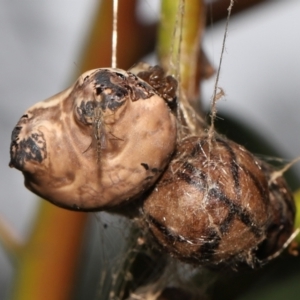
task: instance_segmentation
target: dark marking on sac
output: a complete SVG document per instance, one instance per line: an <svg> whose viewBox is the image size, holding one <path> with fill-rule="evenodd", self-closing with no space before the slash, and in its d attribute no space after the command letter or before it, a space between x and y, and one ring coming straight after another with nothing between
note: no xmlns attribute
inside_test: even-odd
<svg viewBox="0 0 300 300"><path fill-rule="evenodd" d="M238 197L239 198L241 194L240 182L239 175L239 166L236 161L237 160L236 156L234 152L230 146L227 142L218 138L217 137L216 142L220 144L226 149L230 156L230 170L234 181L234 185L235 191Z"/></svg>
<svg viewBox="0 0 300 300"><path fill-rule="evenodd" d="M141 163L141 167L142 166L146 169L144 170L149 170L149 165L145 163Z"/></svg>
<svg viewBox="0 0 300 300"><path fill-rule="evenodd" d="M251 171L248 170L248 169L241 165L242 166L240 166L243 170L249 177L252 181L259 192L262 199L265 204L269 205L269 196L268 191L266 191L263 187L263 186L257 178L257 177L253 175Z"/></svg>
<svg viewBox="0 0 300 300"><path fill-rule="evenodd" d="M39 132L40 133L32 133L30 137L17 142L14 140L12 141L10 150L11 160L9 166L14 167L22 171L24 167L25 161L34 161L40 163L47 157L46 148L46 144L43 133Z"/></svg>
<svg viewBox="0 0 300 300"><path fill-rule="evenodd" d="M215 188L211 188L208 192L209 197L213 197L224 203L227 207L229 211L229 215L222 225L221 232L223 233L227 232L229 228L232 221L236 218L237 218L247 226L256 237L260 237L262 235L262 231L255 224L252 218L250 213L243 209L241 205L237 204L232 200L226 197L226 195L221 191ZM179 172L176 174L178 178L184 181L188 184L192 186L202 192L207 188L207 182L205 174L196 168L192 165L186 162L184 165L186 172ZM195 179L191 178L195 175ZM231 217L232 214L234 217Z"/></svg>
<svg viewBox="0 0 300 300"><path fill-rule="evenodd" d="M229 231L229 228L234 218L234 214L233 212L229 212L227 216L220 225L220 232L223 234Z"/></svg>
<svg viewBox="0 0 300 300"><path fill-rule="evenodd" d="M153 88L149 85L141 80L136 76L128 71L128 77L118 72L113 72L110 70L99 70L94 76L95 80L95 84L96 94L98 95L102 94L103 98L100 104L101 110L109 109L113 111L117 109L125 103L129 94L132 101L136 101L142 99L144 100L149 98L156 93Z"/></svg>
<svg viewBox="0 0 300 300"><path fill-rule="evenodd" d="M77 113L79 117L79 121L83 123L84 124L90 124L92 123L92 119L94 115L94 100L85 101L83 100L77 108Z"/></svg>
<svg viewBox="0 0 300 300"><path fill-rule="evenodd" d="M213 257L215 253L215 252L219 246L221 239L221 238L217 232L212 228L208 228L206 231L204 241L205 239L205 241L200 247L198 251L201 255L201 259L209 259Z"/></svg>
<svg viewBox="0 0 300 300"><path fill-rule="evenodd" d="M113 111L117 110L121 106L122 106L129 97L131 101L145 100L157 94L166 100L168 100L161 95L161 91L159 91L152 85L142 80L134 74L128 71L128 76L122 75L124 74L118 72L114 72L109 69L101 69L96 72L90 79L94 82L95 93L97 96L101 95L101 101L98 101L102 110L109 109ZM177 84L176 87L173 81L178 82L174 79L168 79L168 87L164 86L164 92L171 93L172 95L176 92Z"/></svg>
<svg viewBox="0 0 300 300"><path fill-rule="evenodd" d="M256 237L261 237L262 232L255 223L250 213L239 204L235 203L232 199L227 198L224 192L216 188L209 189L209 196L214 197L223 202L227 207L229 211L227 218L223 222L220 229L222 233L227 232L233 220L237 218L247 226ZM229 153L231 157L231 164L230 168L233 178L238 199L239 197L240 189L238 168L241 167L246 174L251 178L265 203L268 203L268 195L260 183L252 173L243 166L239 166L236 162L236 156L230 146L225 141L218 139L215 141L223 145ZM206 174L186 161L183 165L185 172L178 172L177 175L180 179L202 192L207 188L207 181ZM191 151L191 156L193 157L203 152L203 143L197 143Z"/></svg>
<svg viewBox="0 0 300 300"><path fill-rule="evenodd" d="M100 70L94 75L96 94L98 95L102 94L102 99L100 103L100 106L102 110L108 109L112 110L116 110L116 109L124 104L125 100L129 93L126 85L122 84L123 79L121 79L117 74L112 72L109 70ZM111 93L106 93L105 90L111 90ZM113 80L115 76L119 80Z"/></svg>
<svg viewBox="0 0 300 300"><path fill-rule="evenodd" d="M153 173L159 173L163 171L164 170L161 170L157 168L151 168L150 170L150 166L146 163L141 163L141 164L145 169L146 170L148 171L149 170ZM152 175L151 178L153 177Z"/></svg>
<svg viewBox="0 0 300 300"><path fill-rule="evenodd" d="M202 180L207 180L207 177L205 173L197 168L195 166L188 162L184 162L183 167L184 172L188 171L192 176L196 176Z"/></svg>
<svg viewBox="0 0 300 300"><path fill-rule="evenodd" d="M18 137L20 132L22 128L22 126L16 126L13 130L12 132L11 139L12 142L15 142L20 138Z"/></svg>
<svg viewBox="0 0 300 300"><path fill-rule="evenodd" d="M100 95L102 95L102 99L100 103L100 107L104 112L107 108L113 111L114 111L120 107L124 104L125 104L126 96L127 96L127 92L123 94L121 90L119 90L114 92L114 90L111 94L107 94L104 92Z"/></svg>
<svg viewBox="0 0 300 300"><path fill-rule="evenodd" d="M180 179L184 181L188 184L191 185L197 189L201 191L204 191L207 185L206 184L206 183L199 180L193 180L189 174L184 173L181 173L177 174Z"/></svg>
<svg viewBox="0 0 300 300"><path fill-rule="evenodd" d="M199 236L199 244L202 243L198 251L201 255L201 259L205 260L210 258L214 255L216 250L219 246L221 238L216 231L212 228L208 228L203 236ZM170 230L155 218L149 215L146 216L148 222L160 232L164 237L170 246L176 242L181 243L187 243L188 239L181 236L175 233ZM153 233L153 231L150 225L150 229ZM153 234L154 238L157 235ZM191 241L192 243L197 241ZM202 241L205 240L205 242Z"/></svg>
<svg viewBox="0 0 300 300"><path fill-rule="evenodd" d="M191 164L187 162L183 163L183 168L184 172L177 172L177 174L178 178L184 181L188 184L191 185L196 188L200 191L204 191L207 187L207 182L206 178L207 176L200 170L195 167ZM192 178L195 177L195 179Z"/></svg>
<svg viewBox="0 0 300 300"><path fill-rule="evenodd" d="M209 196L215 197L216 198L226 204L230 212L230 213L234 214L237 218L247 226L256 237L260 237L262 234L262 230L254 224L254 222L249 212L242 208L242 206L235 203L230 199L225 196L222 192L214 188L213 188L209 190Z"/></svg>
<svg viewBox="0 0 300 300"><path fill-rule="evenodd" d="M110 89L114 92L112 93L118 93L119 95L126 96L128 93L127 89L125 87L121 86L117 83L113 82L112 78L115 73L114 73L109 70L100 70L94 75L95 81L95 87L98 88L106 89Z"/></svg>
<svg viewBox="0 0 300 300"><path fill-rule="evenodd" d="M146 217L148 222L152 225L163 234L166 239L171 243L178 242L186 242L186 239L169 230L167 227L162 224L156 219L150 215L147 215Z"/></svg>
<svg viewBox="0 0 300 300"><path fill-rule="evenodd" d="M103 92L103 88L100 87L96 87L96 94L99 95Z"/></svg>

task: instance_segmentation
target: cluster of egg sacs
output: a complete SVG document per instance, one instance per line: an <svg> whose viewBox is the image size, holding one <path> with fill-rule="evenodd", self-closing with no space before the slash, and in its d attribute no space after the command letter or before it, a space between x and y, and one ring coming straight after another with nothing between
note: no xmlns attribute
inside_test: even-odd
<svg viewBox="0 0 300 300"><path fill-rule="evenodd" d="M212 267L225 266L236 268L243 265L258 266L268 260L281 249L293 231L295 207L293 198L282 176L271 181L272 167L257 159L243 147L218 135L188 136L177 142L176 99L176 81L170 76L166 76L161 68L141 65L129 72L117 69L99 69L84 73L71 88L43 102L36 104L25 113L13 131L11 147L11 165L23 171L26 186L32 191L55 204L65 208L88 211L111 209L132 203L139 199L141 223L150 233L158 245L173 256L185 262Z"/></svg>

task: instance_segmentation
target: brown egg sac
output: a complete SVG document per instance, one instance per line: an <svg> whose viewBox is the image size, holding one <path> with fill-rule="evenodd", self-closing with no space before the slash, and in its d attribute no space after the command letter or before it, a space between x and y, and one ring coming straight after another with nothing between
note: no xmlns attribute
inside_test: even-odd
<svg viewBox="0 0 300 300"><path fill-rule="evenodd" d="M255 267L259 265L282 246L293 230L294 208L293 200L288 192L281 198L282 190L287 191L285 183L280 180L275 183L274 189L269 191L268 180L270 173L251 153L241 146L220 136L214 136L211 141L206 134L201 137L188 137L181 142L174 157L163 175L143 204L144 219L151 234L160 246L172 255L185 262L214 268L223 267L229 267L235 269L246 266Z"/></svg>
<svg viewBox="0 0 300 300"><path fill-rule="evenodd" d="M148 188L155 182L166 166L175 147L176 139L176 120L169 106L170 99L164 99L155 88L132 73L117 69L106 68L89 71L80 76L76 83L68 89L52 97L29 108L21 118L13 131L10 151L11 157L10 166L20 170L24 173L26 187L38 195L59 206L70 209L87 211L100 210L118 205L136 197Z"/></svg>

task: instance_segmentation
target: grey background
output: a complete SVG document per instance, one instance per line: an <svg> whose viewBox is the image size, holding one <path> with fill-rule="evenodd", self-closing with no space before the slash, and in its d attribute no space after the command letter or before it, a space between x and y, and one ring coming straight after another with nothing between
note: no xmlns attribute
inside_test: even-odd
<svg viewBox="0 0 300 300"><path fill-rule="evenodd" d="M0 142L0 215L4 217L23 239L27 235L38 204L36 197L24 188L22 173L8 167L10 136L12 130L19 118L28 107L54 94L67 87L74 75L79 75L77 66L83 43L86 37L98 0L46 0L42 1L0 0ZM293 159L300 154L300 140L299 136L300 120L299 116L300 100L300 59L299 55L300 41L300 1L294 0L285 1L271 1L231 20L220 81L220 86L225 90L226 98L218 103L218 110L226 112L253 125L282 152L285 159ZM224 28L224 23L218 23L205 33L204 48L214 65L218 64ZM12 266L0 248L0 300L5 293L12 275ZM157 19L157 9L149 7L159 1L143 1L142 7L148 12L147 20ZM213 79L206 82L203 87L203 98L207 107L213 90ZM300 166L295 167L300 173Z"/></svg>

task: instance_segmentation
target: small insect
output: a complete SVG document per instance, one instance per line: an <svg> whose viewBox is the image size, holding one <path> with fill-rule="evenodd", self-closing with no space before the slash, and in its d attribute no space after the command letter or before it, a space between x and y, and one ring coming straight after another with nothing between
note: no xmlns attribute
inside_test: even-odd
<svg viewBox="0 0 300 300"><path fill-rule="evenodd" d="M97 163L101 162L100 161L100 159L101 149L105 149L106 147L106 138L105 125L103 121L103 114L101 109L98 105L94 108L93 125L93 134L97 144Z"/></svg>
<svg viewBox="0 0 300 300"><path fill-rule="evenodd" d="M100 163L101 159L101 154L102 150L106 149L108 145L107 144L107 140L109 134L113 137L109 139L111 140L115 140L124 141L124 140L114 135L111 131L107 131L106 127L109 127L109 125L105 123L105 116L98 102L97 101L94 108L94 112L92 120L93 132L93 136L96 142L97 162L98 163ZM110 114L113 115L115 114Z"/></svg>
<svg viewBox="0 0 300 300"><path fill-rule="evenodd" d="M101 157L101 151L107 147L107 134L106 127L109 126L105 123L104 118L105 117L99 102L95 100L93 103L92 115L91 122L88 123L92 125L92 141L88 147L83 153L86 153L92 147L94 140L96 144L97 162L98 163L100 163Z"/></svg>

